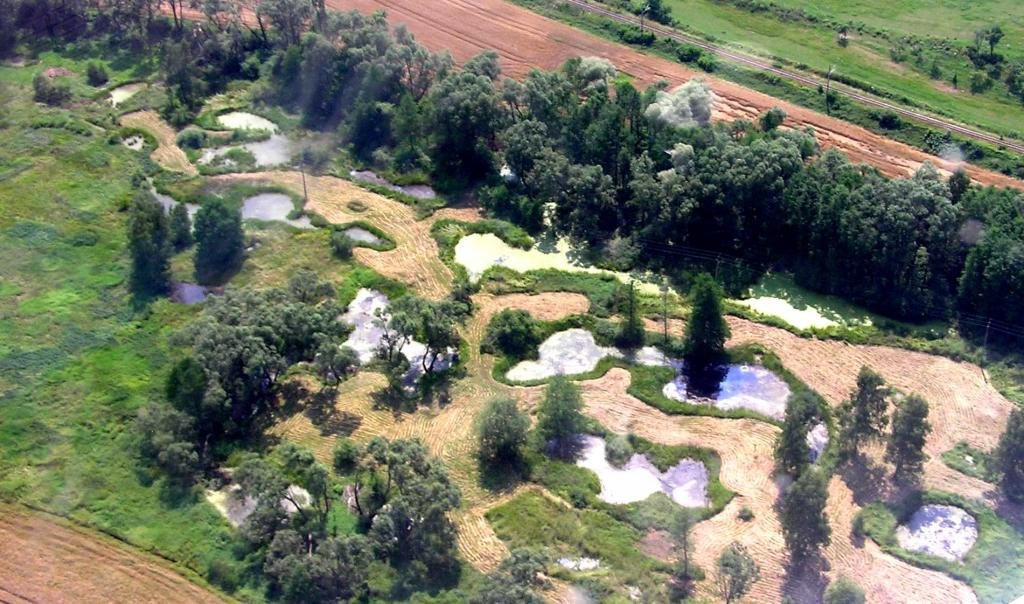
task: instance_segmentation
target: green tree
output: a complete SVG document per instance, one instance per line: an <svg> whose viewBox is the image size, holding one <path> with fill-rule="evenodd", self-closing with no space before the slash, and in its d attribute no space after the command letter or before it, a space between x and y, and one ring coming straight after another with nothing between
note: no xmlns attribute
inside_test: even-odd
<svg viewBox="0 0 1024 604"><path fill-rule="evenodd" d="M690 597L693 593L696 581L703 579L704 575L702 571L692 564L691 557L693 548L692 537L692 531L699 520L699 516L692 510L685 508L676 513L671 529L677 557L677 562L669 581L669 592L673 601L683 601Z"/></svg>
<svg viewBox="0 0 1024 604"><path fill-rule="evenodd" d="M169 221L170 237L171 243L175 251L180 251L189 247L193 243L192 232L192 225L187 209L184 204L178 203L171 209Z"/></svg>
<svg viewBox="0 0 1024 604"><path fill-rule="evenodd" d="M541 604L546 601L536 590L547 589L551 583L545 578L543 573L549 561L549 557L543 552L524 548L518 548L513 550L494 572L488 575L480 589L470 600L470 604Z"/></svg>
<svg viewBox="0 0 1024 604"><path fill-rule="evenodd" d="M888 423L888 399L890 391L881 376L866 366L862 366L858 374L856 391L851 394L851 398L846 402L840 412L840 436L841 450L847 455L853 455L858 452L860 444L866 440L881 437Z"/></svg>
<svg viewBox="0 0 1024 604"><path fill-rule="evenodd" d="M819 546L830 544L831 531L825 511L828 497L828 479L821 471L811 469L804 472L790 487L783 501L780 517L786 544L793 562L799 564L818 551Z"/></svg>
<svg viewBox="0 0 1024 604"><path fill-rule="evenodd" d="M135 424L136 432L139 436L140 450L142 456L149 459L174 482L180 485L188 484L193 480L200 467L200 461L194 445L194 420L187 414L165 405L153 402L139 409Z"/></svg>
<svg viewBox="0 0 1024 604"><path fill-rule="evenodd" d="M447 178L472 182L494 171L493 149L497 133L502 126L503 114L499 97L490 78L468 71L461 71L446 78L437 84L431 96L434 143L431 153L435 170Z"/></svg>
<svg viewBox="0 0 1024 604"><path fill-rule="evenodd" d="M348 234L343 231L333 231L331 235L330 242L332 251L337 258L345 260L349 259L353 256L354 242Z"/></svg>
<svg viewBox="0 0 1024 604"><path fill-rule="evenodd" d="M806 390L802 390L790 396L787 404L784 423L776 444L775 452L777 469L798 478L810 464L811 452L807 440L807 435L813 421L818 415L818 402L813 394Z"/></svg>
<svg viewBox="0 0 1024 604"><path fill-rule="evenodd" d="M762 131L767 132L775 131L784 121L786 117L785 111L777 107L773 107L760 116L759 120Z"/></svg>
<svg viewBox="0 0 1024 604"><path fill-rule="evenodd" d="M539 337L537 323L527 311L516 309L503 309L494 316L489 323L484 338L484 345L491 350L496 349L514 358L522 358L535 349L539 342Z"/></svg>
<svg viewBox="0 0 1024 604"><path fill-rule="evenodd" d="M645 337L645 332L641 317L638 310L635 283L631 281L627 287L626 314L623 321L619 324L619 328L616 337L616 344L621 347L630 349L637 348L643 345Z"/></svg>
<svg viewBox="0 0 1024 604"><path fill-rule="evenodd" d="M553 443L557 453L566 456L575 452L577 435L583 430L585 422L582 414L583 404L579 387L563 376L555 376L547 386L541 403L538 409L537 431L544 443Z"/></svg>
<svg viewBox="0 0 1024 604"><path fill-rule="evenodd" d="M865 593L858 585L849 579L843 576L839 576L828 588L825 593L824 600L825 604L864 604L865 600Z"/></svg>
<svg viewBox="0 0 1024 604"><path fill-rule="evenodd" d="M517 462L521 453L521 447L525 444L530 424L529 418L518 409L516 401L509 396L499 396L489 400L479 416L477 430L479 442L479 454L484 460L494 462Z"/></svg>
<svg viewBox="0 0 1024 604"><path fill-rule="evenodd" d="M129 215L127 223L129 249L131 254L132 266L130 282L132 290L143 295L159 295L170 291L170 246L167 220L162 207L148 192L139 192L135 196L129 210Z"/></svg>
<svg viewBox="0 0 1024 604"><path fill-rule="evenodd" d="M101 64L97 62L90 62L87 66L87 81L91 87L100 87L107 83L109 76L105 67Z"/></svg>
<svg viewBox="0 0 1024 604"><path fill-rule="evenodd" d="M733 602L743 597L760 577L760 571L757 564L744 546L738 543L734 542L721 553L716 562L716 584L719 595L727 603Z"/></svg>
<svg viewBox="0 0 1024 604"><path fill-rule="evenodd" d="M1011 413L1008 420L1006 429L1001 436L995 454L995 467L1000 475L1000 485L1007 498L1017 502L1024 501L1024 409L1017 407Z"/></svg>
<svg viewBox="0 0 1024 604"><path fill-rule="evenodd" d="M358 368L359 362L357 353L350 347L341 345L338 338L324 339L318 349L314 361L314 366L320 376L325 388L329 387L335 388Z"/></svg>
<svg viewBox="0 0 1024 604"><path fill-rule="evenodd" d="M700 371L722 360L725 355L725 343L730 334L730 330L723 316L722 303L723 294L721 288L710 275L703 273L698 275L691 290L691 315L688 323L683 346L683 354L689 370Z"/></svg>
<svg viewBox="0 0 1024 604"><path fill-rule="evenodd" d="M919 476L928 457L924 450L927 437L932 428L928 420L929 411L927 402L919 396L911 395L898 404L893 418L892 431L886 446L885 460L894 464L894 477L899 480L914 480Z"/></svg>
<svg viewBox="0 0 1024 604"><path fill-rule="evenodd" d="M194 266L197 280L204 284L219 283L239 267L244 257L244 237L242 229L240 211L229 207L224 201L215 198L205 203L195 216L195 237L197 245L194 261Z"/></svg>

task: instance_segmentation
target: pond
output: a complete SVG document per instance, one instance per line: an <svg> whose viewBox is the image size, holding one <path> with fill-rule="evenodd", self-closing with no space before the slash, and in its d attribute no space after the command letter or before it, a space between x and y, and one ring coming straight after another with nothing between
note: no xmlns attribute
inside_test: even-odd
<svg viewBox="0 0 1024 604"><path fill-rule="evenodd" d="M622 468L616 468L609 463L606 456L606 444L605 439L584 434L580 438L583 445L581 456L575 465L594 471L602 485L598 497L603 501L614 504L626 504L645 500L654 493L662 492L680 506L698 508L707 506L708 471L702 462L686 458L664 472L659 471L645 455L634 454Z"/></svg>
<svg viewBox="0 0 1024 604"><path fill-rule="evenodd" d="M210 164L216 158L224 155L233 149L240 148L247 151L253 155L257 167L274 167L290 163L295 151L294 146L286 136L275 133L265 140L220 147L205 149L197 162L202 165Z"/></svg>
<svg viewBox="0 0 1024 604"><path fill-rule="evenodd" d="M295 204L290 196L279 193L261 193L244 200L241 209L241 217L247 220L276 221L283 222L297 228L307 229L313 228L308 216L303 215L295 219L288 218L289 214L295 210Z"/></svg>
<svg viewBox="0 0 1024 604"><path fill-rule="evenodd" d="M840 326L851 327L859 325L871 325L874 315L868 311L836 296L819 294L806 289L797 284L790 276L778 273L770 273L748 291L749 298L733 301L767 316L775 317L799 329L823 329Z"/></svg>
<svg viewBox="0 0 1024 604"><path fill-rule="evenodd" d="M236 130L265 130L275 134L278 129L277 125L273 122L263 117L248 112L236 111L232 111L217 116L217 123L227 129Z"/></svg>
<svg viewBox="0 0 1024 604"><path fill-rule="evenodd" d="M598 346L590 332L584 329L574 328L553 334L539 345L539 360L525 360L518 363L507 372L506 377L513 381L529 381L540 380L559 375L574 375L592 371L601 359L607 356L621 357L622 353L616 348Z"/></svg>
<svg viewBox="0 0 1024 604"><path fill-rule="evenodd" d="M385 243L385 241L378 237L370 231L361 227L356 226L343 229L342 232L354 241L376 245L381 245Z"/></svg>
<svg viewBox="0 0 1024 604"><path fill-rule="evenodd" d="M977 539L978 531L976 519L960 507L948 505L924 505L913 514L907 524L898 527L896 533L899 544L906 550L934 555L950 561L960 560L970 551Z"/></svg>
<svg viewBox="0 0 1024 604"><path fill-rule="evenodd" d="M790 389L785 382L765 367L759 365L731 364L712 369L701 376L701 385L691 385L692 378L683 371L672 381L664 385L662 392L667 398L683 402L701 402L701 399L708 399L715 407L724 410L746 409L777 420L784 420L787 401L790 395Z"/></svg>
<svg viewBox="0 0 1024 604"><path fill-rule="evenodd" d="M394 184L370 170L350 170L350 176L355 180L383 187L393 191L400 192L418 199L433 199L437 196L435 191L430 186L421 184L409 185L398 185Z"/></svg>
<svg viewBox="0 0 1024 604"><path fill-rule="evenodd" d="M115 88L110 91L109 100L111 106L115 108L120 104L124 102L142 90L147 88L147 84L139 82L128 84Z"/></svg>

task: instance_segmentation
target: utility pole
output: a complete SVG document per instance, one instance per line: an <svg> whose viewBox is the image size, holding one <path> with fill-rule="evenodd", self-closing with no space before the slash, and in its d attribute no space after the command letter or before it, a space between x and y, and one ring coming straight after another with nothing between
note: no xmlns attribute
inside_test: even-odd
<svg viewBox="0 0 1024 604"><path fill-rule="evenodd" d="M987 318L986 325L983 343L983 351L982 349L983 359L981 368L982 372L982 375L986 382L988 382L985 367L987 364L987 344L992 318Z"/></svg>
<svg viewBox="0 0 1024 604"><path fill-rule="evenodd" d="M304 208L308 203L308 193L304 168L304 163L300 162L299 166L300 168L300 173L302 178L302 182L304 195Z"/></svg>
<svg viewBox="0 0 1024 604"><path fill-rule="evenodd" d="M662 276L661 288L663 309L663 342L666 347L668 343L668 283L663 273Z"/></svg>
<svg viewBox="0 0 1024 604"><path fill-rule="evenodd" d="M826 109L826 113L830 116L830 82L835 68L834 64L830 64L826 79L825 98Z"/></svg>
<svg viewBox="0 0 1024 604"><path fill-rule="evenodd" d="M640 13L640 31L643 32L644 30L644 15L650 10L650 6L651 5L647 4Z"/></svg>

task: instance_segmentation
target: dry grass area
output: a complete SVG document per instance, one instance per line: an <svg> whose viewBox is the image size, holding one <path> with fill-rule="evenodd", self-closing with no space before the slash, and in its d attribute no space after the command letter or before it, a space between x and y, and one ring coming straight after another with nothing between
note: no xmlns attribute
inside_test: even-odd
<svg viewBox="0 0 1024 604"><path fill-rule="evenodd" d="M734 540L748 548L761 567L761 577L748 597L750 601L779 601L784 594L800 601L814 601L821 595L820 586L811 578L787 578L785 570L786 554L775 505L779 494L779 485L772 479L774 442L779 429L766 423L747 419L736 420L687 416L669 416L627 394L630 378L628 371L614 368L603 377L582 383L587 412L607 427L618 432L632 432L656 443L697 445L715 449L722 458L720 478L723 484L738 494L723 512L699 524L694 532L696 562L706 569L713 569L716 556ZM943 574L911 566L884 553L872 543L858 543L852 535L852 520L859 508L846 484L837 476L830 486L828 513L833 532L833 544L825 551L830 567L826 575L833 579L840 574L852 577L866 589L872 602L971 602L976 600L970 587ZM739 520L736 513L744 506L749 507L755 516L749 523ZM716 599L711 582L706 581L700 587L701 596Z"/></svg>
<svg viewBox="0 0 1024 604"><path fill-rule="evenodd" d="M198 174L196 167L190 162L185 154L176 144L176 134L173 128L162 119L156 112L147 110L126 114L120 118L121 125L140 129L150 133L157 140L158 146L151 156L154 161L166 170L183 173L190 176L194 176Z"/></svg>
<svg viewBox="0 0 1024 604"><path fill-rule="evenodd" d="M358 10L367 14L383 9L392 25L404 24L427 47L436 51L447 50L461 63L485 49L497 50L506 73L517 78L523 78L531 68L557 69L566 59L577 56L597 56L607 58L642 87L664 79L673 87L693 78L704 79L716 93L714 119L756 119L758 115L777 105L787 112L787 125L797 128L812 127L822 145L836 148L848 154L853 161L869 163L888 175L903 176L912 173L926 160L948 172L956 169L959 165L854 125L712 76L675 62L642 53L626 46L602 39L503 0L440 0L426 4L417 0L328 0L328 7L339 10ZM983 184L1024 188L1024 182L995 172L966 164L965 168L975 181Z"/></svg>
<svg viewBox="0 0 1024 604"><path fill-rule="evenodd" d="M343 223L359 220L370 222L388 234L395 241L396 249L382 252L365 248L355 248L354 255L357 260L381 274L409 285L420 295L430 299L440 299L450 291L453 278L452 272L440 259L436 243L430 235L431 219L417 220L411 207L383 196L372 193L346 180L330 176L307 176L306 183L309 199L306 209L316 213L333 223ZM301 173L293 171L273 171L256 173L224 175L215 180L237 180L269 182L286 187L301 195L303 190ZM353 212L346 204L357 199L368 208L362 212ZM449 216L450 212L441 211L437 217Z"/></svg>
<svg viewBox="0 0 1024 604"><path fill-rule="evenodd" d="M492 492L482 487L476 459L476 446L473 429L475 417L490 397L510 389L491 378L491 360L479 354L479 345L487 324L495 313L504 308L524 309L542 320L554 320L589 309L589 301L582 295L570 293L544 293L535 295L518 294L495 296L483 294L474 296L475 312L463 328L462 335L468 342L467 377L453 384L451 402L445 406L432 405L410 414L394 412L374 406L373 393L382 389L385 384L383 376L369 372L360 373L340 386L333 401L319 402L315 394L320 386L311 378L297 378L298 386L305 389L303 408L278 423L271 431L274 435L309 447L320 460L330 463L332 447L339 436L348 436L359 442L366 442L375 436L391 438L420 438L433 453L442 459L463 495L465 506L454 515L459 528L458 545L463 556L479 570L486 572L493 569L508 551L483 516L487 510L505 501L518 491ZM515 389L536 397L540 389Z"/></svg>
<svg viewBox="0 0 1024 604"><path fill-rule="evenodd" d="M100 603L117 602L151 602L174 603L219 602L223 600L177 573L156 558L141 553L112 539L52 521L46 517L20 508L5 506L0 509L0 601L13 603L48 602Z"/></svg>

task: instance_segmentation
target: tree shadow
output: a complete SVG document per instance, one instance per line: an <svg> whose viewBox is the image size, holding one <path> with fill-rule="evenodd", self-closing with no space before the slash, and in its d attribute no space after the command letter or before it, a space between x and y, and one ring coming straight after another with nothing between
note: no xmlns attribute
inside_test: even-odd
<svg viewBox="0 0 1024 604"><path fill-rule="evenodd" d="M837 467L838 472L852 493L854 502L862 508L878 500L888 500L902 490L894 485L889 479L887 467L875 463L861 452L858 452Z"/></svg>
<svg viewBox="0 0 1024 604"><path fill-rule="evenodd" d="M821 553L817 552L811 556L797 561L790 559L786 566L785 576L783 582L782 591L786 599L797 602L807 602L818 603L823 601L824 592L828 585L829 579L827 573L830 568L828 561Z"/></svg>
<svg viewBox="0 0 1024 604"><path fill-rule="evenodd" d="M482 487L493 494L498 494L511 491L528 477L530 472L530 466L525 460L518 458L514 460L488 460L478 459L479 482Z"/></svg>

